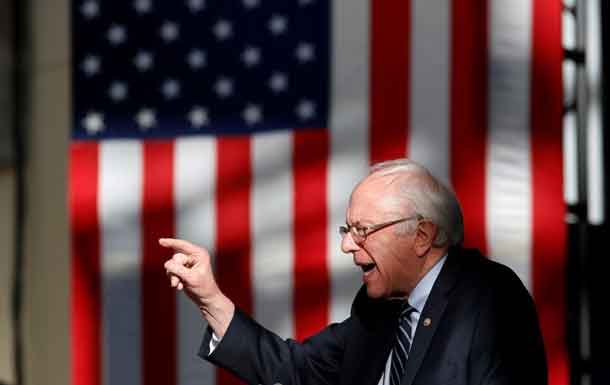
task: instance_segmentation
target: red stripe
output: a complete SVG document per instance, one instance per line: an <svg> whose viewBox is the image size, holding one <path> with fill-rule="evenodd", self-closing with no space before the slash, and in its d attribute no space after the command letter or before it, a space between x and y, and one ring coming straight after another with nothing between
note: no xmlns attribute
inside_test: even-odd
<svg viewBox="0 0 610 385"><path fill-rule="evenodd" d="M252 181L251 164L251 145L249 136L242 137L219 138L217 142L217 182L216 187L217 237L216 276L221 289L239 308L247 313L252 313L253 305L252 293L250 221L250 193ZM242 384L237 379L224 370L218 370L217 375L217 384L227 385L232 384Z"/></svg>
<svg viewBox="0 0 610 385"><path fill-rule="evenodd" d="M294 192L294 224L293 228L294 250L294 293L293 310L295 322L295 335L298 340L302 340L317 332L328 324L330 291L329 272L327 261L327 222L328 212L326 198L329 143L328 131L320 129L306 131L302 129L294 133L293 160Z"/></svg>
<svg viewBox="0 0 610 385"><path fill-rule="evenodd" d="M381 1L371 1L371 51L370 130L371 162L375 163L380 161L404 157L407 151L409 120L409 91L411 19L411 1L403 0L385 0Z"/></svg>
<svg viewBox="0 0 610 385"><path fill-rule="evenodd" d="M560 0L538 0L533 2L531 85L531 122L533 206L533 292L537 305L548 357L549 371L549 385L567 385L569 381L569 371L566 341L566 301L565 297L566 249L566 227L563 220L566 210L563 196L562 151L562 69L561 20L562 6Z"/></svg>
<svg viewBox="0 0 610 385"><path fill-rule="evenodd" d="M143 188L142 211L142 274L141 278L142 292L142 376L144 385L162 384L169 385L176 383L176 308L174 291L169 289L162 263L168 258L167 251L159 246L157 240L161 237L171 237L175 234L173 177L174 171L174 141L147 141L143 146Z"/></svg>
<svg viewBox="0 0 610 385"><path fill-rule="evenodd" d="M463 209L465 230L465 245L469 247L477 247L485 254L487 249L485 211L485 199L487 123L488 94L487 87L488 63L487 59L488 19L486 0L454 0L452 8L451 53L451 94L450 117L451 181Z"/></svg>
<svg viewBox="0 0 610 385"><path fill-rule="evenodd" d="M101 294L100 271L100 239L97 204L98 200L98 145L93 142L74 142L70 148L69 183L69 203L71 227L71 350L71 384L76 385L101 385Z"/></svg>

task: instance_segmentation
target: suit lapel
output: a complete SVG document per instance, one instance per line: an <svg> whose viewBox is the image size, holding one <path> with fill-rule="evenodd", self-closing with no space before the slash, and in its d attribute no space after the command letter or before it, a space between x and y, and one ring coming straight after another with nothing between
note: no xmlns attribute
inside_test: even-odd
<svg viewBox="0 0 610 385"><path fill-rule="evenodd" d="M413 382L418 371L427 352L431 341L441 320L448 301L448 294L455 284L459 271L459 256L455 255L457 251L450 251L446 261L430 293L418 322L414 340L409 355L405 372L405 377L400 385L411 385Z"/></svg>
<svg viewBox="0 0 610 385"><path fill-rule="evenodd" d="M372 385L377 385L384 370L391 347L394 334L393 330L395 325L388 323L387 327L374 333L366 332L364 339L361 335L354 338L359 338L357 349L358 355L351 357L354 359L351 365L354 369L351 374L353 377L345 383L353 384Z"/></svg>
<svg viewBox="0 0 610 385"><path fill-rule="evenodd" d="M369 299L366 295L366 288L363 287L359 294L360 300L356 300L357 306L351 311L356 324L350 337L344 365L342 384L348 384L377 385L385 367L390 350L393 345L394 334L397 326L397 319L401 304Z"/></svg>

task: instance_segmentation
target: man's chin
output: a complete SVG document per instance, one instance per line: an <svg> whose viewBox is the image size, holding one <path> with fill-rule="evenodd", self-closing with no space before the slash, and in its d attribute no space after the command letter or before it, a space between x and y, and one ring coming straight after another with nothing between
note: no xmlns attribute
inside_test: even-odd
<svg viewBox="0 0 610 385"><path fill-rule="evenodd" d="M374 299L380 299L385 297L385 293L381 290L380 290L371 285L366 285L367 295L369 298Z"/></svg>

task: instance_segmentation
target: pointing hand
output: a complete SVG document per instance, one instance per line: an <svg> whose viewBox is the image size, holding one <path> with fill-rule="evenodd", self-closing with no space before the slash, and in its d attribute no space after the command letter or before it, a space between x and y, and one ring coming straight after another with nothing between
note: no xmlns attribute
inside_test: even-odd
<svg viewBox="0 0 610 385"><path fill-rule="evenodd" d="M212 271L210 255L206 249L183 240L168 238L160 238L159 244L174 251L172 258L166 261L164 265L167 274L170 279L171 286L184 291L199 308L211 327L218 336L223 336L234 314L234 305L220 290L216 282Z"/></svg>

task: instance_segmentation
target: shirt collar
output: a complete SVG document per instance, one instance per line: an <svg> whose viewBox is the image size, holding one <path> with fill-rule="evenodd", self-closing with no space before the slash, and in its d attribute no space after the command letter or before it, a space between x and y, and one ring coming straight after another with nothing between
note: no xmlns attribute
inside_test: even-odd
<svg viewBox="0 0 610 385"><path fill-rule="evenodd" d="M417 312L421 314L428 297L437 278L447 258L447 254L445 254L424 276L418 283L414 289L411 292L408 299L408 303L417 310Z"/></svg>

